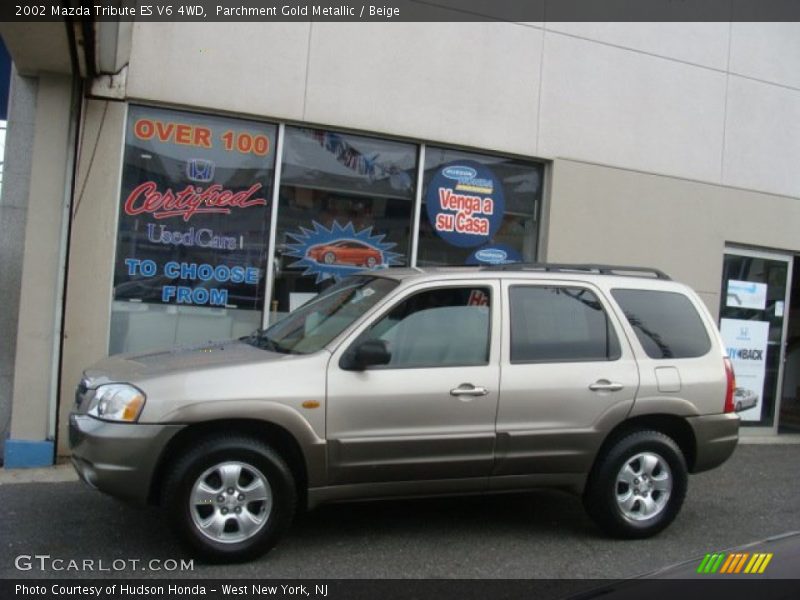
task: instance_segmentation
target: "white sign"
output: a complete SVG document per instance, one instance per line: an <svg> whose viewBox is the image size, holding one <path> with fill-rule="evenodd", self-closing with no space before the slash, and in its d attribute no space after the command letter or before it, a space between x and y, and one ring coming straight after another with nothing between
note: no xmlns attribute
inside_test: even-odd
<svg viewBox="0 0 800 600"><path fill-rule="evenodd" d="M761 421L762 413L766 360L769 326L769 322L729 319L721 319L720 329L725 345L727 354L733 364L736 381L736 388L734 394L734 405L743 421Z"/></svg>
<svg viewBox="0 0 800 600"><path fill-rule="evenodd" d="M767 285L762 283L734 280L728 280L726 306L731 307L764 310L766 305L767 293Z"/></svg>

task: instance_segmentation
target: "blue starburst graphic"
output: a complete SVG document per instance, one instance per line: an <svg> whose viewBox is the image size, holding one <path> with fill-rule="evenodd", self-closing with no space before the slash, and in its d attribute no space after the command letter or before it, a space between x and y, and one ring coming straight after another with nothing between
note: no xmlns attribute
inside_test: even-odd
<svg viewBox="0 0 800 600"><path fill-rule="evenodd" d="M313 230L301 226L299 234L287 232L287 236L295 241L286 245L285 255L298 258L290 267L305 267L304 276L316 275L316 283L332 278L336 280L366 269L377 269L401 264L402 254L389 250L397 245L391 242L383 242L385 234L372 234L372 226L356 232L353 224L349 222L343 226L335 221L330 229L313 220Z"/></svg>

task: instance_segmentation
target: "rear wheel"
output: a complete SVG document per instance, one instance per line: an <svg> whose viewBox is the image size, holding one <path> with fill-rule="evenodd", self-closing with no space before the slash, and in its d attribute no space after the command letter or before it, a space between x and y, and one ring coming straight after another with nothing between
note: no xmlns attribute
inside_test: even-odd
<svg viewBox="0 0 800 600"><path fill-rule="evenodd" d="M291 521L295 509L296 497L295 483L290 469L282 457L266 444L252 438L235 436L218 436L210 439L192 449L174 464L167 477L164 487L163 505L167 508L171 522L184 542L201 557L212 562L234 562L251 559L266 552L276 543Z"/></svg>
<svg viewBox="0 0 800 600"><path fill-rule="evenodd" d="M680 449L673 439L660 432L645 430L640 430L623 437L609 447L598 460L589 478L584 496L584 504L588 513L602 529L614 536L629 538L640 538L652 536L664 529L674 520L680 510L687 490L688 478L685 460Z"/></svg>

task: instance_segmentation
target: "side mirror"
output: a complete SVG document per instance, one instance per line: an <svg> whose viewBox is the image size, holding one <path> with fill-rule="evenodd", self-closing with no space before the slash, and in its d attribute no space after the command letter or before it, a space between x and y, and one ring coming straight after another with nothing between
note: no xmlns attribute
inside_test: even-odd
<svg viewBox="0 0 800 600"><path fill-rule="evenodd" d="M383 340L375 339L363 341L344 355L340 363L341 368L347 370L363 370L370 366L388 364L391 359L391 353L389 352L387 342Z"/></svg>

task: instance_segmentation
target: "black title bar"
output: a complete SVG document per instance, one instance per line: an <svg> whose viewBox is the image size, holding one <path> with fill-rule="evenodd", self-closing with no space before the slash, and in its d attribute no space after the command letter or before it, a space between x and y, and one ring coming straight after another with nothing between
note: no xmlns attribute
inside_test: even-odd
<svg viewBox="0 0 800 600"><path fill-rule="evenodd" d="M15 22L57 21L67 18L84 18L101 21L176 22L418 22L462 22L501 21L538 23L549 22L777 22L800 21L800 1L794 0L380 0L374 2L330 1L196 0L179 1L165 0L4 0L0 5L0 21Z"/></svg>
<svg viewBox="0 0 800 600"><path fill-rule="evenodd" d="M726 579L636 579L620 581L564 580L442 580L420 579L398 580L256 580L150 579L86 579L70 578L54 579L0 580L0 597L6 600L34 599L43 600L82 600L89 599L114 600L166 599L175 600L266 600L415 600L591 600L620 600L693 598L735 600L750 600L754 598L797 598L800 591L800 580L777 580L732 576Z"/></svg>

